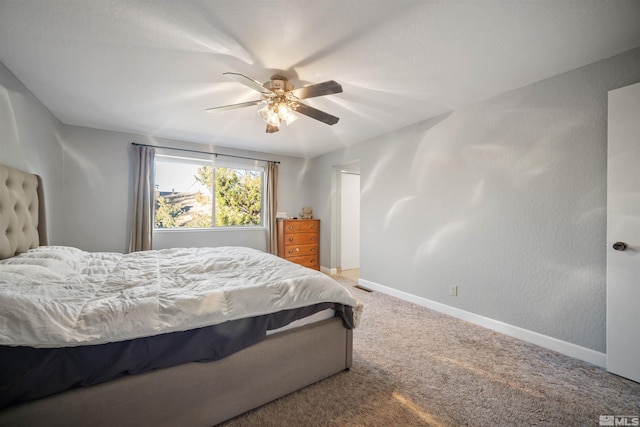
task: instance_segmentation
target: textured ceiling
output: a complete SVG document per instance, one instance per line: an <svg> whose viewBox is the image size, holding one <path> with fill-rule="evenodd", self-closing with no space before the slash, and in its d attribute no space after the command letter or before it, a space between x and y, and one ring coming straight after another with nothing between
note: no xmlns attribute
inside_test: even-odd
<svg viewBox="0 0 640 427"><path fill-rule="evenodd" d="M640 0L539 0L431 1L374 0L264 1L0 0L0 59L63 123L304 157L314 157L584 65L640 46ZM276 134L265 134L265 126L253 107L211 114L205 108L259 99L258 93L221 75L225 71L239 72L263 83L278 71L297 87L334 79L343 85L344 93L306 100L311 105L341 118L335 126L329 126L304 116Z"/></svg>

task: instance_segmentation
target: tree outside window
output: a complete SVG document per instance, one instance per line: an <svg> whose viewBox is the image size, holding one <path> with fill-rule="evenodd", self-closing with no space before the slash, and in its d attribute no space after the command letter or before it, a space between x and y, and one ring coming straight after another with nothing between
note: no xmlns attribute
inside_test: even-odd
<svg viewBox="0 0 640 427"><path fill-rule="evenodd" d="M262 222L263 171L249 168L227 167L218 167L182 161L175 163L166 158L156 163L156 200L155 225L156 229L179 228L203 228L237 226L260 226Z"/></svg>

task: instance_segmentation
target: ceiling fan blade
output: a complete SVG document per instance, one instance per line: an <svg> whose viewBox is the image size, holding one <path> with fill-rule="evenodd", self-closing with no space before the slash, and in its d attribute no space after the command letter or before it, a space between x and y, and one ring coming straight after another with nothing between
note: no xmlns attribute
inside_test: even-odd
<svg viewBox="0 0 640 427"><path fill-rule="evenodd" d="M302 114L325 123L329 125L333 125L339 121L339 118L317 109L301 103L298 103L297 107L294 111Z"/></svg>
<svg viewBox="0 0 640 427"><path fill-rule="evenodd" d="M266 129L266 133L274 133L279 131L279 127L278 126L274 126L269 124L267 124Z"/></svg>
<svg viewBox="0 0 640 427"><path fill-rule="evenodd" d="M265 88L262 84L242 74L230 72L226 72L222 74L228 78L234 81L238 82L247 86L261 93L266 94L273 93L270 89Z"/></svg>
<svg viewBox="0 0 640 427"><path fill-rule="evenodd" d="M292 90L291 93L299 99L305 99L320 96L328 95L343 92L342 86L338 83L332 80L321 83L312 85Z"/></svg>
<svg viewBox="0 0 640 427"><path fill-rule="evenodd" d="M255 100L257 101L252 101L235 104L227 105L218 107L214 107L206 109L207 112L215 112L226 111L241 108L260 104L264 102L264 100Z"/></svg>

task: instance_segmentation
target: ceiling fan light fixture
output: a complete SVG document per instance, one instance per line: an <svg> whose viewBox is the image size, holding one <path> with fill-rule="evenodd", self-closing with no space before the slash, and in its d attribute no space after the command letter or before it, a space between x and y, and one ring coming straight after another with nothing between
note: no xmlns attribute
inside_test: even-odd
<svg viewBox="0 0 640 427"><path fill-rule="evenodd" d="M259 116L270 126L279 127L284 120L288 126L299 118L293 113L293 107L298 105L288 100L278 98L267 98L267 105L257 111Z"/></svg>

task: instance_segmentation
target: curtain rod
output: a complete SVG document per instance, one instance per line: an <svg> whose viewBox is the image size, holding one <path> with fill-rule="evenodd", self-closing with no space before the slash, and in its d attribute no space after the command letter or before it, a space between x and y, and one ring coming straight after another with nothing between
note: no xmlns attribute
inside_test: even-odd
<svg viewBox="0 0 640 427"><path fill-rule="evenodd" d="M230 157L251 160L254 160L275 163L280 165L280 161L267 160L263 159L247 157L234 155L217 153L213 152L203 151L189 149L161 146L132 142L132 146L142 146L156 148L172 150L188 152L204 154L214 155L215 157L220 156Z"/></svg>

